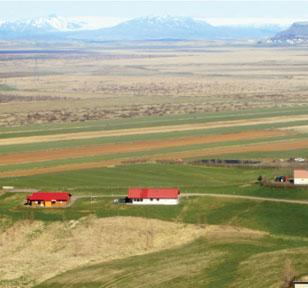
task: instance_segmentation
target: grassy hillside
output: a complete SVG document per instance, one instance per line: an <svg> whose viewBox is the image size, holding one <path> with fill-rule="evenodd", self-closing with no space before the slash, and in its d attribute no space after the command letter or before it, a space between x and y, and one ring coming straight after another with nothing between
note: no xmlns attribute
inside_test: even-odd
<svg viewBox="0 0 308 288"><path fill-rule="evenodd" d="M143 217L149 219L154 218L179 223L194 223L201 228L210 225L224 225L214 234L205 234L205 238L201 238L185 246L152 254L127 258L94 265L84 265L76 270L69 271L44 282L37 287L57 287L61 286L70 287L100 287L143 287L145 281L152 281L149 277L154 270L160 277L155 278L152 283L154 287L212 287L243 287L252 281L251 287L263 287L265 280L269 287L280 287L284 273L286 259L290 260L297 276L305 275L305 270L308 239L307 212L306 205L299 205L259 202L242 200L216 199L209 197L196 197L184 199L179 206L171 207L141 207L114 205L109 198L99 198L92 201L88 199L79 200L71 208L50 210L21 208L20 204L23 198L21 194L7 194L1 197L1 216L8 221L16 221L20 220L35 221L42 220L48 223L75 221L94 214L98 217L129 216ZM252 235L243 233L242 228L254 229L249 231L263 231L269 233L256 238ZM224 227L237 227L231 234ZM13 223L4 222L7 226Z"/></svg>
<svg viewBox="0 0 308 288"><path fill-rule="evenodd" d="M297 271L304 272L303 266L308 264L307 259L300 254L308 252L307 248L300 250L297 245L307 245L307 242L295 241L290 241L282 239L265 238L260 240L243 239L234 237L226 241L214 239L210 240L200 239L179 249L171 249L163 252L142 256L132 257L128 259L84 267L65 273L48 281L36 287L58 287L62 285L69 287L118 287L144 287L144 283L149 283L150 287L248 287L260 288L265 287L278 287L283 283L284 267L286 256L294 261ZM281 252L284 248L288 248L290 252ZM251 266L249 261L254 262Z"/></svg>

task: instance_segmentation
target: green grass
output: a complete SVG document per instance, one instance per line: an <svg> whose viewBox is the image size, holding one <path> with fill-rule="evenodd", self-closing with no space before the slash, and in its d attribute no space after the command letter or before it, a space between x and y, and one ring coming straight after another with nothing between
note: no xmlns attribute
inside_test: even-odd
<svg viewBox="0 0 308 288"><path fill-rule="evenodd" d="M6 138L27 136L59 134L63 133L84 132L119 129L136 128L171 125L187 124L212 122L217 121L237 120L248 119L256 119L264 117L293 116L306 115L307 107L294 107L291 109L284 108L270 109L244 110L242 111L233 112L197 113L193 114L157 116L140 117L129 119L101 120L91 121L80 123L68 123L46 124L38 124L20 127L0 127L0 138Z"/></svg>
<svg viewBox="0 0 308 288"><path fill-rule="evenodd" d="M129 187L137 186L172 187L179 187L182 192L217 193L246 195L294 199L308 199L308 189L277 189L262 187L256 183L257 177L260 175L266 176L270 179L277 175L291 174L289 169L233 168L215 167L211 167L183 164L184 165L170 164L133 164L135 165L120 166L105 168L101 168L45 174L21 177L16 177L2 178L0 181L0 186L14 186L18 188L34 188L49 191L70 191L76 195L87 195L126 194Z"/></svg>
<svg viewBox="0 0 308 288"><path fill-rule="evenodd" d="M24 188L35 188L45 190L70 190L77 194L108 194L108 190L118 194L126 193L128 187L135 186L163 186L180 187L183 191L202 192L223 192L228 193L227 189L232 191L237 189L245 191L251 187L260 187L255 185L256 179L259 175L265 175L272 178L275 174L280 174L286 171L277 171L269 169L254 169L210 167L191 165L185 164L181 165L171 164L135 164L133 165L119 166L107 168L99 168L38 175L19 177L2 178L0 181L0 186L12 186Z"/></svg>
<svg viewBox="0 0 308 288"><path fill-rule="evenodd" d="M184 246L160 252L92 265L84 266L51 279L36 287L141 287L148 280L145 275L155 270L159 280L154 282L153 287L247 287L241 283L243 277L245 284L250 283L249 287L258 288L263 288L262 273L269 273L265 279L269 285L273 285L281 280L286 255L294 263L297 275L302 275L306 273L305 267L308 263L307 257L298 253L296 249L307 249L308 235L308 208L304 205L259 202L244 200L219 199L208 197L195 197L183 200L180 205L172 207L155 207L116 205L112 203L112 199L100 198L92 202L88 199L78 200L72 207L65 209L33 209L20 206L25 194L7 194L0 197L0 214L2 219L11 219L12 223L21 219L29 220L60 221L76 219L93 214L99 217L122 216L133 216L204 225L210 224L223 225L230 225L264 231L271 235L261 239L225 239L209 241L202 238ZM267 253L279 253L274 257L266 257ZM250 274L242 274L248 269L252 270ZM248 279L260 279L251 283ZM267 271L262 270L264 266L268 267ZM258 266L256 267L253 261L257 261ZM166 273L168 267L173 269Z"/></svg>
<svg viewBox="0 0 308 288"><path fill-rule="evenodd" d="M141 287L150 280L146 276L155 271L156 279L151 287L224 287L235 288L242 287L263 288L263 275L267 273L267 287L279 287L273 285L280 281L286 257L283 251L288 251L288 258L295 264L297 276L306 273L304 266L308 263L307 258L298 254L297 248L306 249L308 242L308 210L306 205L265 202L207 197L199 197L183 198L180 205L171 207L161 206L137 206L117 205L112 203L112 198L80 199L71 207L64 209L33 209L22 205L27 194L21 193L7 193L0 196L0 217L2 226L9 226L20 220L63 221L77 219L91 215L99 217L124 216L144 217L204 226L208 224L217 225L227 225L264 231L271 235L261 239L241 239L210 241L202 238L184 246L142 256L136 256L110 262L84 266L57 276L36 287ZM187 165L159 164L140 164L110 168L97 169L6 179L2 179L1 185L11 185L27 187L41 187L51 191L69 187L73 194L125 194L129 186L179 186L185 192L225 193L296 199L308 199L308 190L289 190L264 188L254 182L259 174L270 176L282 172L269 169L253 169L210 167ZM264 256L262 262L258 257L268 253L279 253L274 257ZM16 283L24 283L27 279L15 279ZM247 268L250 273L245 275ZM264 265L269 268L264 271Z"/></svg>
<svg viewBox="0 0 308 288"><path fill-rule="evenodd" d="M281 283L283 271L283 265L285 261L283 253L276 261L280 264L274 269L266 271L271 277L266 278L257 270L262 269L262 265L266 265L270 260L265 256L262 263L255 267L254 273L246 275L240 274L238 270L244 262L257 255L265 255L287 247L294 248L304 246L308 242L294 241L289 241L267 237L259 240L227 243L222 242L208 241L201 239L194 241L193 243L161 252L98 264L90 265L72 270L50 279L36 287L54 288L63 285L70 288L84 287L88 288L101 287L144 287L144 283L147 283L148 287L194 287L207 288L216 287L220 288L233 287L246 287L249 282L249 287L262 288L266 280L267 287L277 287ZM308 264L307 258L301 257L302 263L295 262L297 271L303 271L303 265ZM290 253L290 259L295 258L296 254Z"/></svg>
<svg viewBox="0 0 308 288"><path fill-rule="evenodd" d="M0 84L0 92L17 91L15 90L18 90L14 87L6 84Z"/></svg>
<svg viewBox="0 0 308 288"><path fill-rule="evenodd" d="M284 151L282 151L256 152L232 153L221 155L214 155L210 158L229 159L267 159L265 158L272 159L283 159L285 160L291 158L295 158L299 157L308 159L308 148L304 149L292 149ZM193 159L198 159L201 157L197 157L195 158L190 158Z"/></svg>
<svg viewBox="0 0 308 288"><path fill-rule="evenodd" d="M277 235L283 235L303 237L308 237L308 224L306 220L308 216L308 210L306 205L292 204L260 201L237 199L232 199L209 197L193 197L182 199L181 204L177 206L137 206L117 205L112 203L112 198L98 198L92 201L89 199L79 199L71 207L64 209L33 209L21 205L27 196L24 194L12 194L8 193L0 197L0 216L8 219L12 219L12 223L20 219L27 219L49 221L78 219L93 214L99 217L122 216L132 216L150 218L194 224L205 224L230 225L264 231Z"/></svg>

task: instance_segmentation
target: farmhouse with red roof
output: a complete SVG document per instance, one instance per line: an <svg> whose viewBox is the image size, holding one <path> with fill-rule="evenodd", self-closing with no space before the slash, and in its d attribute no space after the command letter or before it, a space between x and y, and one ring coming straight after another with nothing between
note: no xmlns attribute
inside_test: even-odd
<svg viewBox="0 0 308 288"><path fill-rule="evenodd" d="M31 206L38 207L62 207L66 206L69 202L71 197L71 194L67 192L36 192L31 195L27 197L27 204Z"/></svg>
<svg viewBox="0 0 308 288"><path fill-rule="evenodd" d="M127 198L129 203L143 205L175 205L179 203L180 194L180 190L176 188L130 188L128 192L128 196Z"/></svg>

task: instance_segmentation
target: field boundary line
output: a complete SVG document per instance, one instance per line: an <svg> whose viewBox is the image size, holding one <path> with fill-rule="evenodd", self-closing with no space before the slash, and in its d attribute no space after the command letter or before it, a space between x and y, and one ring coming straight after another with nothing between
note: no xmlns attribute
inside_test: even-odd
<svg viewBox="0 0 308 288"><path fill-rule="evenodd" d="M205 193L182 193L181 196L186 197L212 197L221 198L240 199L246 200L261 201L274 202L291 204L295 204L308 205L308 200L298 200L286 199L276 198L260 197L256 196L240 195L224 194L206 193Z"/></svg>

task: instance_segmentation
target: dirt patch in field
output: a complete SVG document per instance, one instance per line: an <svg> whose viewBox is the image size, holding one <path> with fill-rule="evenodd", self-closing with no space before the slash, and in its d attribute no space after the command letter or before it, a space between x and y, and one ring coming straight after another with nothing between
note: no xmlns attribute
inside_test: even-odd
<svg viewBox="0 0 308 288"><path fill-rule="evenodd" d="M241 238L248 240L249 239L254 239L262 237L268 235L266 232L244 228L237 227L233 226L223 225L211 225L206 228L206 236L205 236L207 239L215 241L220 240L226 241L226 240L230 241Z"/></svg>
<svg viewBox="0 0 308 288"><path fill-rule="evenodd" d="M293 131L301 133L308 133L308 125L302 125L300 126L296 126L281 128L279 129L282 130Z"/></svg>
<svg viewBox="0 0 308 288"><path fill-rule="evenodd" d="M297 121L308 120L308 115L301 115L297 116L291 116L273 117L254 119L249 119L224 121L196 124L187 124L140 128L123 129L102 131L69 133L63 134L37 136L21 137L2 139L0 139L0 146L7 145L25 144L47 142L70 140L91 139L93 138L106 137L122 136L164 133L183 131L201 130L217 128L231 127L235 127L253 125L269 124L289 122Z"/></svg>
<svg viewBox="0 0 308 288"><path fill-rule="evenodd" d="M276 130L266 130L264 131L251 131L218 135L212 135L188 137L182 138L163 140L156 140L132 142L128 143L111 144L92 146L77 147L44 151L15 153L0 155L0 166L2 165L28 163L41 162L45 161L83 157L101 155L107 155L121 153L144 151L164 148L185 146L199 144L206 144L220 142L246 140L270 137L284 136L288 134L288 132Z"/></svg>
<svg viewBox="0 0 308 288"><path fill-rule="evenodd" d="M30 287L35 282L41 282L58 274L84 265L97 263L148 253L178 246L189 242L200 237L210 237L227 238L234 234L238 239L249 237L261 237L266 234L244 229L242 235L242 229L237 229L235 234L234 228L227 226L221 229L217 226L202 228L196 225L188 225L157 220L132 217L125 217L97 218L92 216L78 220L48 223L39 221L20 221L2 232L0 245L1 269L0 281L4 281L9 285L5 287ZM36 271L45 271L40 273Z"/></svg>
<svg viewBox="0 0 308 288"><path fill-rule="evenodd" d="M123 160L129 160L128 158L124 158L122 159L112 160L108 160L95 162L81 163L71 164L61 165L50 167L39 168L25 169L21 169L13 171L4 172L0 173L0 178L7 177L29 176L49 173L53 173L69 171L73 171L87 169L98 168L109 167L113 167L117 165L121 165Z"/></svg>

